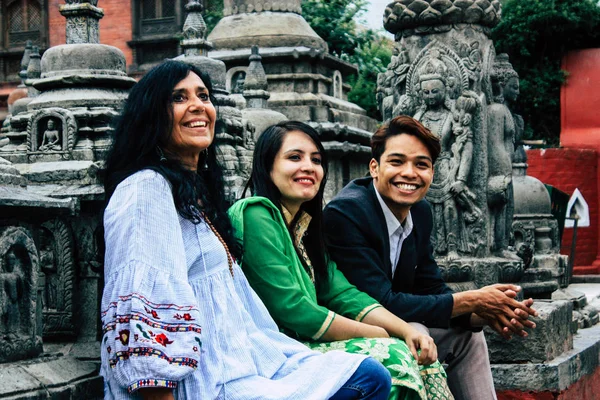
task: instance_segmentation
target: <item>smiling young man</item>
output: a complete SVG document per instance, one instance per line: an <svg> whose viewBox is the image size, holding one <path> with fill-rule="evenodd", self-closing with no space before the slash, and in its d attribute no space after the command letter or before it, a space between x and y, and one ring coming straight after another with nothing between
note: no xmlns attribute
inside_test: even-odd
<svg viewBox="0 0 600 400"><path fill-rule="evenodd" d="M415 323L424 330L428 330L438 347L439 360L447 363L448 383L456 399L488 400L496 398L491 373L486 343L481 330L481 325L488 324L506 338L513 333L526 337L525 327L536 327L527 317L535 314L531 299L519 303L514 298L520 288L513 285L493 285L477 290L455 293L445 284L433 256L430 239L433 223L431 208L424 198L433 180L434 172L433 166L441 150L440 140L419 122L407 116L399 116L384 125L371 137L372 157L369 165L370 177L356 179L347 185L325 208L323 222L329 254L350 282L377 300L387 309L408 322Z"/></svg>

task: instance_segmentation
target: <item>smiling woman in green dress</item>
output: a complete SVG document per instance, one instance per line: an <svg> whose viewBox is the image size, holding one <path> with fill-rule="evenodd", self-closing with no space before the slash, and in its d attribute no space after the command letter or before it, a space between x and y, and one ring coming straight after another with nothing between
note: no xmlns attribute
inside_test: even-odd
<svg viewBox="0 0 600 400"><path fill-rule="evenodd" d="M253 168L249 185L254 196L238 201L229 211L234 227L243 246L242 268L253 288L261 298L282 331L293 337L303 340L313 349L324 352L336 350L369 355L383 363L392 376L392 390L389 399L452 399L443 369L437 360L437 349L431 337L422 333L388 311L373 299L350 284L326 253L321 226L323 195L328 165L324 149L315 130L302 122L286 121L268 128L258 139L254 153Z"/></svg>

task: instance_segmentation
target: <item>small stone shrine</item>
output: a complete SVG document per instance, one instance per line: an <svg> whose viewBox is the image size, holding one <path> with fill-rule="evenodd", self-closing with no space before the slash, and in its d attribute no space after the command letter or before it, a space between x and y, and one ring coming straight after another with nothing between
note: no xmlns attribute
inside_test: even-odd
<svg viewBox="0 0 600 400"><path fill-rule="evenodd" d="M282 114L289 119L310 123L319 133L330 158L330 173L324 198L331 199L350 179L365 175L370 157L369 138L376 128L376 121L368 117L363 109L347 100L347 95L351 88L344 80L357 71L355 66L329 54L324 40L318 36L301 15L301 0L224 0L224 16L207 37L216 49L209 53L210 57L222 60L227 67L226 86L240 108L254 108L261 100L253 96L258 95L252 76L253 63L252 46L258 46L267 84L267 89L270 94L264 107ZM248 94L254 99L246 100ZM250 66L247 61L252 55ZM255 137L262 132L257 130Z"/></svg>
<svg viewBox="0 0 600 400"><path fill-rule="evenodd" d="M66 44L49 48L41 59L35 46L24 55L22 76L27 96L15 101L3 133L8 140L0 149L0 277L4 287L0 300L0 362L14 361L39 355L43 345L44 357L22 363L0 364L0 374L11 381L0 388L0 398L37 398L56 397L78 399L101 398L103 381L98 377L99 331L99 310L102 277L101 270L103 255L98 237L101 231L101 212L104 200L103 188L97 176L111 141L113 118L118 115L128 91L136 82L126 74L125 57L118 48L99 44L98 21L104 14L95 1L69 1L60 6L60 12L67 19Z"/></svg>

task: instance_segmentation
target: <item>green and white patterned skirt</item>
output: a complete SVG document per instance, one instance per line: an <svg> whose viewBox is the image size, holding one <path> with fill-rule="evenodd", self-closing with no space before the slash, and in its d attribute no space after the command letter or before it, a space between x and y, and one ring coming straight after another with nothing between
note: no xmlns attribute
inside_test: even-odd
<svg viewBox="0 0 600 400"><path fill-rule="evenodd" d="M368 355L382 363L392 375L392 388L389 398L391 400L454 400L447 384L447 376L442 366L438 361L428 366L419 366L404 341L396 338L356 338L348 340L331 342L305 342L312 349L324 353L334 350L338 350L351 353Z"/></svg>

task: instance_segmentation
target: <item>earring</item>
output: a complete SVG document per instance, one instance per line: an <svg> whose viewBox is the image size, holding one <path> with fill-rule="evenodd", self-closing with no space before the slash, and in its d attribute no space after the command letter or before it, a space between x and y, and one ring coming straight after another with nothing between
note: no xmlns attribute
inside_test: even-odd
<svg viewBox="0 0 600 400"><path fill-rule="evenodd" d="M159 157L159 162L163 162L167 161L167 159L164 154L163 150L157 145L156 148L156 152Z"/></svg>
<svg viewBox="0 0 600 400"><path fill-rule="evenodd" d="M203 151L203 156L204 160L202 169L203 171L207 171L209 169L208 164L208 150L206 149L204 150Z"/></svg>

